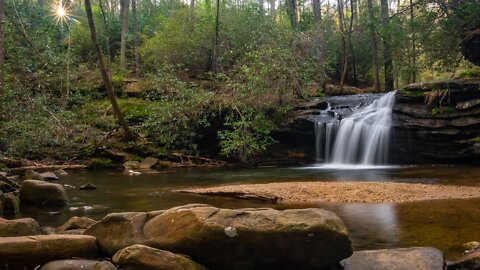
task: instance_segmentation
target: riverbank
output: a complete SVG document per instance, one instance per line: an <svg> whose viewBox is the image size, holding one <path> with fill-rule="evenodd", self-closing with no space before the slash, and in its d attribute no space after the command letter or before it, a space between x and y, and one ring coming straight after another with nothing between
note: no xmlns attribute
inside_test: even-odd
<svg viewBox="0 0 480 270"><path fill-rule="evenodd" d="M185 189L177 190L177 192L214 196L222 196L241 199L257 200L281 203L313 203L318 202L341 203L393 203L448 199L463 199L480 198L480 187L434 185L414 183L367 182L286 182L282 183L233 185L204 188Z"/></svg>

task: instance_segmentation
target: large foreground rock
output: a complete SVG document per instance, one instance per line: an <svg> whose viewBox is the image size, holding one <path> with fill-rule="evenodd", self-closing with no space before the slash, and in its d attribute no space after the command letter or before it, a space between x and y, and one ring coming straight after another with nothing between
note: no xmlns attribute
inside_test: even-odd
<svg viewBox="0 0 480 270"><path fill-rule="evenodd" d="M413 269L418 270L444 270L444 261L442 252L434 248L428 248L416 247L414 248L386 249L382 250L359 251L354 253L351 257L343 261L342 264L345 270L409 270Z"/></svg>
<svg viewBox="0 0 480 270"><path fill-rule="evenodd" d="M50 262L41 267L40 270L117 270L117 268L111 263L107 261L84 260L78 259L72 260L61 260Z"/></svg>
<svg viewBox="0 0 480 270"><path fill-rule="evenodd" d="M57 228L57 232L59 233L63 233L67 231L83 229L86 229L96 223L96 221L92 219L85 217L79 217L75 216L69 219L69 220L59 227Z"/></svg>
<svg viewBox="0 0 480 270"><path fill-rule="evenodd" d="M133 245L117 252L113 257L113 261L123 269L128 270L206 270L206 268L198 264L186 257L169 252L141 245Z"/></svg>
<svg viewBox="0 0 480 270"><path fill-rule="evenodd" d="M212 269L314 269L330 266L351 255L352 249L347 230L342 221L332 212L319 209L297 209L281 211L270 209L241 209L235 210L221 209L205 205L194 204L170 209L170 210L145 213L120 213L108 215L103 219L86 230L85 234L96 236L101 252L112 255L119 250L135 244L140 244L189 256L198 263Z"/></svg>
<svg viewBox="0 0 480 270"><path fill-rule="evenodd" d="M20 191L20 195L21 203L32 204L46 206L62 206L68 204L68 199L64 188L62 185L36 180L25 180L22 185Z"/></svg>
<svg viewBox="0 0 480 270"><path fill-rule="evenodd" d="M221 209L205 205L187 205L180 207L174 208L154 217L145 224L143 232L148 244L154 247L188 255L195 261L213 269L260 269L264 268L279 269L299 269L322 268L336 263L352 254L351 244L347 230L342 221L332 212L319 209L299 209L280 211L272 209L241 209L237 210Z"/></svg>
<svg viewBox="0 0 480 270"><path fill-rule="evenodd" d="M82 235L40 235L36 236L8 237L0 237L0 269L32 269L36 266L41 265L54 260L77 258L93 258L97 256L97 248L94 237Z"/></svg>
<svg viewBox="0 0 480 270"><path fill-rule="evenodd" d="M460 258L451 265L448 266L448 270L466 270L464 269L472 270L470 269L476 270L480 270L480 251L476 251L476 252L471 253L464 256Z"/></svg>
<svg viewBox="0 0 480 270"><path fill-rule="evenodd" d="M40 234L41 230L40 226L34 219L30 218L25 218L13 220L9 220L0 218L0 237L12 237L19 236L36 235Z"/></svg>

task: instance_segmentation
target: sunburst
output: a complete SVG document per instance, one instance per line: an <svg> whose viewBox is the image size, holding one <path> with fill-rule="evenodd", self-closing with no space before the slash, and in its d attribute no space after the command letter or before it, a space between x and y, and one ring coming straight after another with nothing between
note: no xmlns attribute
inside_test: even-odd
<svg viewBox="0 0 480 270"><path fill-rule="evenodd" d="M70 4L64 4L62 0L57 1L59 2L53 4L52 9L52 15L56 24L61 24L61 25L66 24L68 25L71 21L77 22L77 21L71 13L72 6L71 5L71 1Z"/></svg>

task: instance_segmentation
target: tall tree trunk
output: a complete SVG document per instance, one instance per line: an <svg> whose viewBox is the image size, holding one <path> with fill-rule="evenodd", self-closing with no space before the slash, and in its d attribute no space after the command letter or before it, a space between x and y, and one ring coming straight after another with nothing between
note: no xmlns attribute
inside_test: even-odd
<svg viewBox="0 0 480 270"><path fill-rule="evenodd" d="M219 45L219 33L220 23L219 19L220 15L220 0L216 0L216 7L215 26L215 37L213 55L213 71L215 74L218 70L218 61Z"/></svg>
<svg viewBox="0 0 480 270"><path fill-rule="evenodd" d="M373 5L372 0L367 0L368 11L369 21L369 28L371 43L372 66L373 68L373 87L376 92L380 91L379 69L378 60L378 52L377 45L376 30L373 28L375 27L373 23L374 18L373 9Z"/></svg>
<svg viewBox="0 0 480 270"><path fill-rule="evenodd" d="M110 43L109 34L109 29L106 16L105 10L103 6L103 1L101 0L99 2L100 9L102 16L104 26L106 33L106 40L107 60L107 67L110 78L111 78L111 61L112 55Z"/></svg>
<svg viewBox="0 0 480 270"><path fill-rule="evenodd" d="M4 15L5 5L4 0L0 0L0 99L3 95L4 91L4 40L4 31L3 27Z"/></svg>
<svg viewBox="0 0 480 270"><path fill-rule="evenodd" d="M324 34L322 25L321 6L320 0L312 0L314 18L316 29L316 34L315 41L317 49L317 59L319 67L319 79L320 89L326 92L326 85L325 62L325 56L324 39L323 41Z"/></svg>
<svg viewBox="0 0 480 270"><path fill-rule="evenodd" d="M342 50L341 71L340 91L342 94L348 65L348 57L347 46L344 19L343 0L337 0L338 12L341 35Z"/></svg>
<svg viewBox="0 0 480 270"><path fill-rule="evenodd" d="M135 55L135 73L137 78L140 77L141 61L139 48L140 50L140 42L138 26L137 9L137 0L132 0L132 12L134 27L134 35Z"/></svg>
<svg viewBox="0 0 480 270"><path fill-rule="evenodd" d="M275 22L276 12L276 0L270 0L270 14L272 17Z"/></svg>
<svg viewBox="0 0 480 270"><path fill-rule="evenodd" d="M353 79L353 83L356 84L357 82L357 73L356 64L355 53L352 39L354 23L356 17L355 4L355 0L351 0L350 3L351 12L350 17L350 24L348 34L348 41L350 53L349 54L352 60L351 63L352 63Z"/></svg>
<svg viewBox="0 0 480 270"><path fill-rule="evenodd" d="M192 35L193 33L193 32L195 25L195 0L190 0L190 16L189 20L190 20Z"/></svg>
<svg viewBox="0 0 480 270"><path fill-rule="evenodd" d="M264 12L264 0L258 0L259 6L259 10L261 15L262 14L263 16Z"/></svg>
<svg viewBox="0 0 480 270"><path fill-rule="evenodd" d="M117 118L123 130L124 134L124 139L128 141L132 140L136 137L131 131L125 119L117 102L114 92L113 86L104 64L103 56L97 39L95 26L92 12L90 0L84 0L87 17L91 35L91 38L98 60L99 67L101 75L103 81L115 115Z"/></svg>
<svg viewBox="0 0 480 270"><path fill-rule="evenodd" d="M416 40L414 22L414 9L413 0L410 0L410 17L412 41L412 51L411 60L412 64L411 69L411 83L415 83L416 81Z"/></svg>
<svg viewBox="0 0 480 270"><path fill-rule="evenodd" d="M127 71L127 63L126 52L127 48L128 30L128 26L129 4L130 0L120 0L120 6L121 28L121 34L120 55L120 62L121 68L124 73L124 75Z"/></svg>
<svg viewBox="0 0 480 270"><path fill-rule="evenodd" d="M296 4L296 0L286 0L287 2L287 11L292 28L295 30L297 29L297 17Z"/></svg>
<svg viewBox="0 0 480 270"><path fill-rule="evenodd" d="M390 34L388 33L389 23L389 15L388 0L380 0L381 7L382 23L384 31L383 41L384 45L384 52L385 86L385 91L392 91L394 88L394 78L393 71L392 54Z"/></svg>

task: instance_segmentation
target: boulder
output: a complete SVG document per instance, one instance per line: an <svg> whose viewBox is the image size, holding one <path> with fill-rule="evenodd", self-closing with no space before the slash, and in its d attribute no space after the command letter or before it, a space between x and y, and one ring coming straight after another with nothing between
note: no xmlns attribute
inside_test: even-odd
<svg viewBox="0 0 480 270"><path fill-rule="evenodd" d="M140 162L138 161L125 161L123 165L126 170L135 169L136 169L140 168Z"/></svg>
<svg viewBox="0 0 480 270"><path fill-rule="evenodd" d="M111 263L107 261L83 260L84 259L73 259L71 260L59 260L50 262L41 267L40 270L117 270L117 268Z"/></svg>
<svg viewBox="0 0 480 270"><path fill-rule="evenodd" d="M442 252L438 249L426 247L415 247L413 248L406 248L392 249L376 250L362 251L354 252L351 257L342 261L341 263L345 270L389 270L393 269L400 270L409 270L413 269L420 270L444 270L444 261Z"/></svg>
<svg viewBox="0 0 480 270"><path fill-rule="evenodd" d="M206 270L206 268L189 259L189 258L166 251L153 248L141 245L133 245L117 252L113 257L113 261L123 269L128 270Z"/></svg>
<svg viewBox="0 0 480 270"><path fill-rule="evenodd" d="M41 229L38 223L34 219L30 218L26 218L11 220L0 218L0 237L11 237L18 236L37 235L41 233Z"/></svg>
<svg viewBox="0 0 480 270"><path fill-rule="evenodd" d="M88 184L81 185L79 189L82 190L94 190L98 188L94 185L90 183L86 183Z"/></svg>
<svg viewBox="0 0 480 270"><path fill-rule="evenodd" d="M102 253L110 256L114 254L119 250L132 245L143 242L142 233L142 229L147 217L147 214L142 212L127 212L125 213L115 213L109 214L99 222L89 227L84 233L86 235L91 235L97 237L97 242Z"/></svg>
<svg viewBox="0 0 480 270"><path fill-rule="evenodd" d="M144 170L149 169L153 166L158 163L158 159L156 158L151 157L147 157L140 163L139 168Z"/></svg>
<svg viewBox="0 0 480 270"><path fill-rule="evenodd" d="M64 188L62 185L58 184L35 180L25 180L22 185L20 192L20 197L21 203L32 204L47 206L62 206L68 204L68 199Z"/></svg>
<svg viewBox="0 0 480 270"><path fill-rule="evenodd" d="M476 252L474 252L466 255L460 258L451 265L449 265L447 269L450 270L479 270L480 268L480 251Z"/></svg>
<svg viewBox="0 0 480 270"><path fill-rule="evenodd" d="M4 237L0 237L0 265L6 269L32 269L39 265L42 265L54 260L60 260L74 258L93 258L97 256L97 248L94 237L83 235L40 235L36 236Z"/></svg>
<svg viewBox="0 0 480 270"><path fill-rule="evenodd" d="M17 196L12 192L8 192L10 193L4 193L4 194L0 196L0 198L4 214L14 215L19 212L19 200Z"/></svg>
<svg viewBox="0 0 480 270"><path fill-rule="evenodd" d="M33 170L26 170L24 174L24 180L28 180L30 179L43 181L45 180L41 175L41 174Z"/></svg>
<svg viewBox="0 0 480 270"><path fill-rule="evenodd" d="M320 209L296 209L280 211L272 209L240 209L236 210L220 209L206 205L197 204L173 208L147 221L143 230L146 245L157 248L188 255L194 260L212 269L304 269L328 267L351 255L352 249L347 229L339 217L332 212Z"/></svg>
<svg viewBox="0 0 480 270"><path fill-rule="evenodd" d="M44 172L46 173L41 173L40 175L43 179L48 181L53 180L58 180L59 178L55 173L51 172Z"/></svg>
<svg viewBox="0 0 480 270"><path fill-rule="evenodd" d="M57 169L56 171L55 169L55 174L59 176L68 176L68 174L65 170L61 169Z"/></svg>
<svg viewBox="0 0 480 270"><path fill-rule="evenodd" d="M92 219L85 217L79 217L75 216L69 219L69 220L59 227L57 228L57 232L62 233L66 231L72 230L85 229L89 228L91 226L96 223L96 221Z"/></svg>

